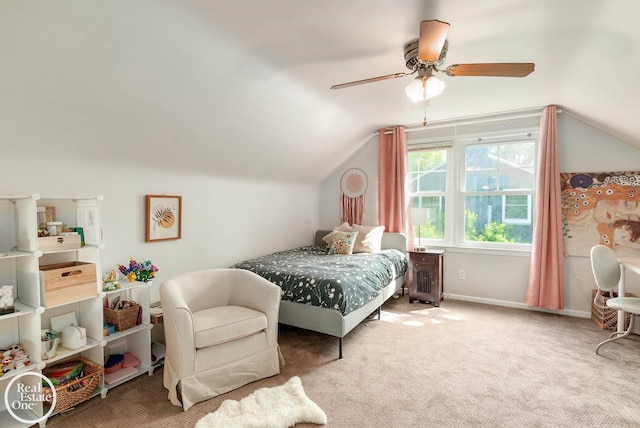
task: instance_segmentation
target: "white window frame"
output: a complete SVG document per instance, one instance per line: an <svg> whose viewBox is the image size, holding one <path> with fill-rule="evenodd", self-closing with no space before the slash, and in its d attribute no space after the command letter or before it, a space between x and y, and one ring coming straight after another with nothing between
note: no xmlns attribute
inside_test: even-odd
<svg viewBox="0 0 640 428"><path fill-rule="evenodd" d="M534 165L534 181L532 190L508 190L497 192L465 192L465 155L467 147L480 144L493 145L514 142L533 141L535 145L535 162L537 163L538 142L539 128L520 128L483 134L475 133L471 135L456 136L450 139L426 140L409 140L409 151L432 150L447 150L446 179L446 192L423 192L409 193L409 197L434 196L445 196L445 234L444 239L432 239L422 238L422 245L433 246L505 250L530 250L532 244L477 241L465 241L465 196L478 195L484 196L499 195L505 196L526 194L529 208L527 212L527 220L519 219L509 220L503 217L503 222L509 224L527 224L532 222L533 201L535 200L535 190L537 179L537 165ZM503 212L506 207L503 203Z"/></svg>
<svg viewBox="0 0 640 428"><path fill-rule="evenodd" d="M496 249L531 250L531 243L516 243L473 241L465 240L465 196L495 196L524 194L520 191L508 190L483 192L473 191L466 191L466 168L465 161L466 149L471 146L504 144L505 143L520 143L526 141L533 141L535 145L534 162L533 168L534 172L534 181L531 192L525 192L533 197L535 193L537 178L537 165L538 139L539 129L519 129L482 135L478 134L457 139L456 147L458 151L458 175L459 191L456 196L456 214L458 214L456 231L459 231L455 245L461 247Z"/></svg>
<svg viewBox="0 0 640 428"><path fill-rule="evenodd" d="M440 197L444 196L445 200L445 216L454 208L452 200L454 194L452 185L454 177L452 165L455 165L455 152L453 146L453 141L438 141L432 142L413 143L409 148L409 151L446 151L446 169L445 178L446 182L445 191L430 191L410 192L409 197ZM445 217L445 227L443 239L432 239L422 238L422 244L443 246L452 244L453 229L455 225ZM417 245L419 243L413 242Z"/></svg>
<svg viewBox="0 0 640 428"><path fill-rule="evenodd" d="M503 222L507 224L521 225L530 224L532 223L532 194L528 193L524 193L513 192L515 193L506 194L502 196L503 203L502 204L502 214ZM527 196L527 217L523 219L519 218L513 218L507 217L507 196Z"/></svg>

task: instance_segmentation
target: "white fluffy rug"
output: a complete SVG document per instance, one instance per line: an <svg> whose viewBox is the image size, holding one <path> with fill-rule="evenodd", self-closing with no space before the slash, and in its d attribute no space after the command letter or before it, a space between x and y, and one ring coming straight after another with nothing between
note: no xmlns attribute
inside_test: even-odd
<svg viewBox="0 0 640 428"><path fill-rule="evenodd" d="M327 416L318 405L308 398L303 388L299 377L295 376L283 385L271 388L261 388L239 401L231 400L224 400L217 411L208 414L198 421L195 428L284 428L293 426L298 423L327 424Z"/></svg>

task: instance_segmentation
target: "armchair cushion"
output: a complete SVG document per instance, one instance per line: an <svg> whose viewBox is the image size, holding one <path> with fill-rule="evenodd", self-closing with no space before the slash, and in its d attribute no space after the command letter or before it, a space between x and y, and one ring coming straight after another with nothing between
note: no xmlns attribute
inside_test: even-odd
<svg viewBox="0 0 640 428"><path fill-rule="evenodd" d="M267 319L264 313L249 308L237 306L222 306L201 310L193 314L195 335L195 348L198 349L216 345L249 336L266 329L267 327Z"/></svg>

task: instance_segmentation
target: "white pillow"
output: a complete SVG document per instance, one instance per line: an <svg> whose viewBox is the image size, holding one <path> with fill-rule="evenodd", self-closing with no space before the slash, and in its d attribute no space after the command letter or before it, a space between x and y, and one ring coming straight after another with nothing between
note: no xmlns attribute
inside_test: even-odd
<svg viewBox="0 0 640 428"><path fill-rule="evenodd" d="M344 223L340 225L333 228L332 232L326 235L322 238L325 243L329 246L331 246L333 241L333 236L335 231L348 232L352 230L352 229L348 222L344 222Z"/></svg>
<svg viewBox="0 0 640 428"><path fill-rule="evenodd" d="M375 253L381 251L381 241L385 228L384 226L372 227L354 224L352 227L352 231L359 231L353 251L353 253Z"/></svg>

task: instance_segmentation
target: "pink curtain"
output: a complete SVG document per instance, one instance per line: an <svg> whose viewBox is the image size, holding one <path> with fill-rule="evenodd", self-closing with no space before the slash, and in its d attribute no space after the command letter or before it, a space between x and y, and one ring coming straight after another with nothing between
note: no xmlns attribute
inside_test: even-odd
<svg viewBox="0 0 640 428"><path fill-rule="evenodd" d="M379 129L378 204L378 224L385 226L385 231L404 233L410 243L412 234L409 227L408 205L410 201L406 196L407 192L408 157L407 142L407 135L404 126L396 126L392 129Z"/></svg>
<svg viewBox="0 0 640 428"><path fill-rule="evenodd" d="M557 137L556 106L548 106L543 111L540 124L540 138L538 164L538 182L536 191L531 260L528 287L525 298L526 305L556 310L564 309L564 281L562 221L560 188L561 190Z"/></svg>

